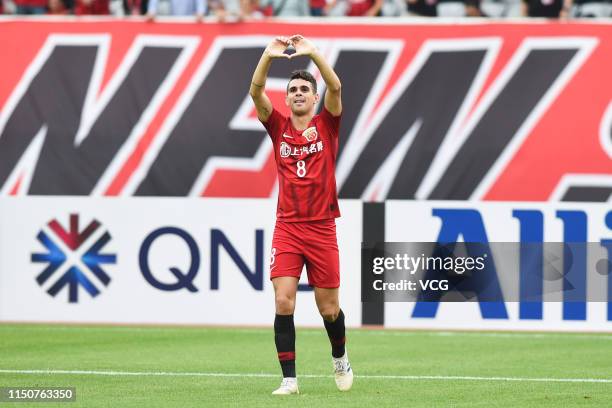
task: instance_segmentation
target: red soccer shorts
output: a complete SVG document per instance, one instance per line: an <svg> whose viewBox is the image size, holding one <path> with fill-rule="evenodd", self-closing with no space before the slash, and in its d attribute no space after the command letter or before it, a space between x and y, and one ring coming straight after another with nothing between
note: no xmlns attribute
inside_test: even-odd
<svg viewBox="0 0 612 408"><path fill-rule="evenodd" d="M338 288L340 283L339 274L339 253L337 243L335 218L323 220L300 222L290 222L276 221L273 239L270 266L270 279L286 276L300 278L304 263L306 266L309 285L320 288Z"/></svg>

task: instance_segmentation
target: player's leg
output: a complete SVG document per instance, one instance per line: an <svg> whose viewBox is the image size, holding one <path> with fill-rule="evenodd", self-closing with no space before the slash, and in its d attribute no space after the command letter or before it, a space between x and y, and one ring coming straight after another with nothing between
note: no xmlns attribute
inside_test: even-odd
<svg viewBox="0 0 612 408"><path fill-rule="evenodd" d="M344 315L339 306L338 295L338 288L315 288L315 298L319 312L323 319L325 328L329 337L332 348L332 357L339 358L345 354L345 341L346 343L345 332Z"/></svg>
<svg viewBox="0 0 612 408"><path fill-rule="evenodd" d="M271 276L275 293L275 308L276 312L274 323L275 342L277 353L283 376L283 380L280 387L272 393L276 395L286 395L299 393L298 389L295 364L295 336L294 315L297 287L304 261L301 255L283 252L276 254L271 263Z"/></svg>
<svg viewBox="0 0 612 408"><path fill-rule="evenodd" d="M332 357L341 358L345 353L345 335L344 314L340 308L338 296L340 283L339 264L339 253L337 245L335 221L332 219L309 224L309 236L305 239L309 244L305 254L309 283L315 287L315 298L319 312L323 319L326 330L332 346Z"/></svg>
<svg viewBox="0 0 612 408"><path fill-rule="evenodd" d="M295 359L295 334L294 317L295 301L298 283L298 279L294 277L278 277L273 279L273 283L275 292L275 303L276 313L274 323L275 343L279 360L284 378L296 378Z"/></svg>
<svg viewBox="0 0 612 408"><path fill-rule="evenodd" d="M336 385L340 391L347 391L352 387L353 379L353 372L348 357L345 344L346 342L344 314L342 310L339 306L338 293L338 288L323 288L315 287L315 299L320 313L323 318L325 327L332 347L332 360L334 368Z"/></svg>
<svg viewBox="0 0 612 408"><path fill-rule="evenodd" d="M304 239L309 244L305 253L309 283L315 287L315 299L326 329L331 344L336 383L340 390L346 391L351 388L353 380L353 373L347 356L345 344L346 340L345 333L344 313L339 306L339 287L340 283L339 268L339 253L337 245L335 223L333 219L310 224L311 234Z"/></svg>

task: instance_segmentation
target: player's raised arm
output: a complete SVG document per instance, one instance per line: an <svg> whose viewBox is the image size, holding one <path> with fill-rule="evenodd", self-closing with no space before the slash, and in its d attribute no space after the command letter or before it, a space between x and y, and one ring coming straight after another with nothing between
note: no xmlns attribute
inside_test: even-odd
<svg viewBox="0 0 612 408"><path fill-rule="evenodd" d="M273 107L271 101L265 93L265 85L268 73L273 58L290 58L284 52L290 43L288 38L284 37L277 37L267 46L262 55L254 72L251 83L249 93L256 107L258 117L261 121L266 122L272 112Z"/></svg>
<svg viewBox="0 0 612 408"><path fill-rule="evenodd" d="M294 35L289 39L297 51L290 57L293 57L304 55L310 57L317 66L326 84L327 89L324 101L325 108L334 116L338 116L342 113L341 92L341 83L337 75L333 69L328 63L323 56L312 42L300 35Z"/></svg>

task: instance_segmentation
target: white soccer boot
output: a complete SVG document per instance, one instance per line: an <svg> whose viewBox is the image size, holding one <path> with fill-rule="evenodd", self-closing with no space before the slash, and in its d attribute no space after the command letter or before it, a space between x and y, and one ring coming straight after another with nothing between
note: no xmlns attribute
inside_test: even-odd
<svg viewBox="0 0 612 408"><path fill-rule="evenodd" d="M351 389L353 382L353 372L348 358L347 351L343 356L339 358L332 358L334 368L335 376L335 380L337 387L341 391L347 391Z"/></svg>
<svg viewBox="0 0 612 408"><path fill-rule="evenodd" d="M283 379L279 388L272 392L272 395L284 395L299 394L298 383L296 378L287 377Z"/></svg>

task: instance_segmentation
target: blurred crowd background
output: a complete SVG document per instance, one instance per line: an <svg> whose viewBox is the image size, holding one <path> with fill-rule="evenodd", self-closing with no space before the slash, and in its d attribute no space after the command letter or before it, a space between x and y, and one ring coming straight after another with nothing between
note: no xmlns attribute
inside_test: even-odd
<svg viewBox="0 0 612 408"><path fill-rule="evenodd" d="M400 16L447 17L477 17L510 18L514 17L575 18L612 18L612 0L0 0L0 14L11 15L107 15L120 16L141 15L152 21L159 16L191 16L198 21L205 21L204 17L212 16L222 22L228 22L275 17L299 17L378 16L389 17Z"/></svg>

